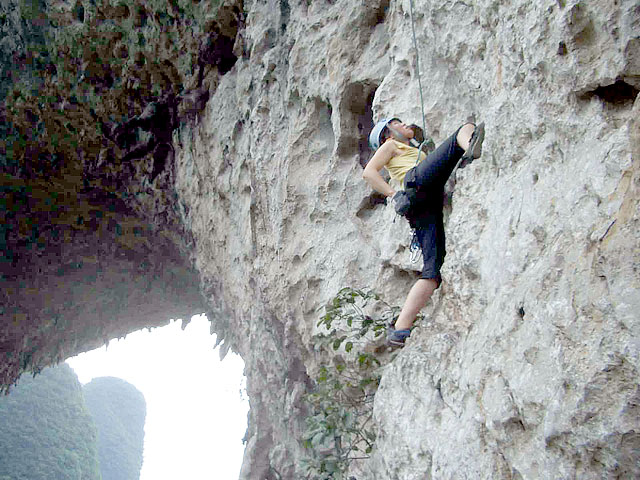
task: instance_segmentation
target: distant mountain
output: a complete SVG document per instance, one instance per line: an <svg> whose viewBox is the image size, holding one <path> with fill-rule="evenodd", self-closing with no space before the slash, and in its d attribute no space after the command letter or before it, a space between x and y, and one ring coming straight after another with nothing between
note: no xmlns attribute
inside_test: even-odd
<svg viewBox="0 0 640 480"><path fill-rule="evenodd" d="M146 403L142 394L132 385L121 379L112 377L100 377L93 380L83 387L86 404L93 418L98 430L98 450L102 480L139 480L143 457L144 428L146 413Z"/></svg>
<svg viewBox="0 0 640 480"><path fill-rule="evenodd" d="M82 388L73 370L66 363L55 367L47 368L34 378L24 374L8 396L0 396L0 480L100 480L96 428L83 399Z"/></svg>

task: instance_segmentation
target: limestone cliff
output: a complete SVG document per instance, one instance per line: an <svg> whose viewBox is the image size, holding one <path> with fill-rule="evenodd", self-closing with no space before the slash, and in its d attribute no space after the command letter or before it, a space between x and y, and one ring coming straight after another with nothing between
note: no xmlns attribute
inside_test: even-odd
<svg viewBox="0 0 640 480"><path fill-rule="evenodd" d="M640 65L637 59L640 13L635 2L475 2L414 2L429 134L439 142L469 117L487 122L484 156L459 174L450 218L443 286L406 348L386 369L374 404L379 435L366 478L598 478L638 475L638 353L639 316L638 158ZM411 121L421 120L408 2L246 2L245 56L213 93L198 128L182 135L176 189L190 211L185 220L195 237L194 257L215 326L246 361L251 408L249 433L242 479L295 478L302 393L316 359L308 348L320 307L343 285L370 286L399 303L413 280L407 252L409 229L382 205L367 200L370 192L360 178L364 137L374 117L394 114Z"/></svg>
<svg viewBox="0 0 640 480"><path fill-rule="evenodd" d="M385 367L374 408L378 437L372 455L354 473L358 479L489 478L628 478L640 475L639 390L640 281L639 168L640 9L633 0L476 2L414 0L428 134L438 143L469 118L487 122L487 137L482 158L458 173L447 229L447 257L443 271L444 283L405 348ZM311 387L310 376L323 357L310 346L320 308L344 285L373 288L398 305L415 278L408 251L409 228L375 197L359 176L370 154L364 139L375 118L393 114L420 123L420 108L408 1L319 1L255 0L238 6L243 19L234 31L236 63L210 84L208 102L191 125L182 124L173 133L174 162L150 189L158 202L142 204L137 213L172 204L171 216L189 241L179 248L194 266L214 332L244 358L251 409L242 479L299 479L305 392ZM145 182L149 172L140 167L132 179Z"/></svg>

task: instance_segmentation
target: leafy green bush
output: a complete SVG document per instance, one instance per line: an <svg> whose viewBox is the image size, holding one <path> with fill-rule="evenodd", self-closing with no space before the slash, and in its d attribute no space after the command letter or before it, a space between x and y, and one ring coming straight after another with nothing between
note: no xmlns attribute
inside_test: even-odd
<svg viewBox="0 0 640 480"><path fill-rule="evenodd" d="M382 336L388 323L397 317L400 308L388 305L375 293L369 290L360 290L347 287L341 290L325 309L325 313L318 323L318 327L323 327L324 331L314 336L316 350L333 352L333 360L321 366L315 376L315 389L305 397L310 412L306 420L306 429L302 437L302 442L308 453L301 466L308 480L344 480L354 461L368 458L375 441L375 432L372 424L373 400L379 383L381 361L369 349ZM376 319L366 315L364 308L373 303L380 314Z"/></svg>

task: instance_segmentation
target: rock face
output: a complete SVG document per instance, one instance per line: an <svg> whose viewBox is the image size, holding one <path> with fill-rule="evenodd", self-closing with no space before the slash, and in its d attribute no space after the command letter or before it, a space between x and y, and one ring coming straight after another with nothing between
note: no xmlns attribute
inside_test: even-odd
<svg viewBox="0 0 640 480"><path fill-rule="evenodd" d="M414 2L428 132L438 143L469 118L487 122L487 138L482 158L459 173L449 222L443 285L407 346L386 369L374 404L379 438L362 478L593 478L638 476L638 412L639 260L638 210L640 153L638 113L640 10L635 2L475 2L474 7L460 2ZM407 251L409 229L382 205L372 202L360 176L364 137L374 118L393 114L420 124L420 109L408 2L264 2L245 2L244 56L213 93L198 128L181 134L176 189L190 210L186 221L195 239L194 261L200 273L215 329L245 358L251 408L248 441L241 479L296 478L302 393L317 359L308 345L321 307L342 285L371 286L399 304L414 278Z"/></svg>
<svg viewBox="0 0 640 480"><path fill-rule="evenodd" d="M20 5L19 0L7 0L0 7L0 99L4 99L10 87L15 83L25 79L31 82L38 82L38 70L43 69L43 63L39 54L44 50L46 26L42 10L36 2Z"/></svg>
<svg viewBox="0 0 640 480"><path fill-rule="evenodd" d="M640 103L640 7L632 0L472 2L414 0L414 13L425 102L427 132L438 144L468 119L487 122L483 157L459 172L446 228L448 254L443 271L444 282L406 346L385 369L374 405L378 439L370 458L357 471L357 479L490 478L627 478L640 475L639 365L640 257ZM168 155L163 175L154 180L151 155L107 178L127 192L145 192L145 196L126 196L114 212L151 227L139 256L149 254L158 272L168 257L180 281L159 280L157 294L166 284L174 294L165 299L188 312L198 287L224 352L231 347L244 357L251 408L242 479L299 479L300 436L306 411L302 398L311 385L310 375L325 357L310 346L321 307L343 286L372 287L392 303L400 304L414 280L418 266L409 263L409 228L361 181L362 166L370 156L365 138L374 120L391 114L421 124L409 0L368 2L257 0L226 5L244 13L233 32L235 64L219 63L220 76L211 84L205 109L173 133L174 155ZM126 314L95 335L92 329L106 322L96 317L80 338L68 327L41 322L37 328L5 333L0 339L24 354L48 358L52 345L32 343L53 331L78 351L108 336L149 324L149 320L132 321ZM88 232L102 245L113 245L100 263L108 266L121 246L108 228ZM152 276L145 269L139 282L121 282L129 295L138 295ZM11 285L35 285L37 269L11 279ZM49 267L54 272L77 256L69 247ZM74 169L106 176L88 160ZM25 304L17 294L7 297L20 315ZM153 255L157 243L171 246L170 255ZM22 356L7 378L30 365ZM75 296L59 313L74 315ZM209 43L202 42L200 58L208 58ZM108 272L131 272L133 262ZM126 300L127 312L143 302ZM61 279L59 293L73 284ZM176 295L183 283L188 296Z"/></svg>
<svg viewBox="0 0 640 480"><path fill-rule="evenodd" d="M52 55L40 39L56 35L48 15L61 25L69 21L76 30L83 25L64 1L43 2L10 2L0 7L0 74L0 232L0 355L0 391L10 385L23 370L36 370L141 328L166 324L170 318L188 318L204 310L198 277L184 254L191 241L180 220L170 168L159 168L168 155L172 133L178 122L189 116L202 97L195 88L177 95L178 85L170 85L160 98L150 101L143 87L136 88L137 96L121 95L104 89L111 71L88 68L96 62L83 62L89 86L104 94L106 113L126 120L116 125L98 119L99 105L91 106L57 87L64 80L61 68L56 71ZM22 98L7 106L4 100L8 81L22 82ZM160 88L156 70L137 72L140 85L151 83ZM117 19L119 10L104 8L99 25L109 24ZM46 141L57 137L57 152L47 151L37 133L47 131ZM98 33L101 49L113 46ZM24 100L25 91L36 91L35 100ZM69 134L71 130L82 131L76 138ZM40 82L30 82L31 77L43 77ZM157 51L156 56L167 56L165 51ZM146 12L139 1L137 11ZM92 138L98 127L102 134ZM117 113L118 104L125 110Z"/></svg>

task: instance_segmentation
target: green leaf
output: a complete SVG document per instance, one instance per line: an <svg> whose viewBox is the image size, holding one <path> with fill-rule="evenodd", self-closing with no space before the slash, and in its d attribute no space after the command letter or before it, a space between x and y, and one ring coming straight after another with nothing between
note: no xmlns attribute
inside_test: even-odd
<svg viewBox="0 0 640 480"><path fill-rule="evenodd" d="M359 386L361 387L365 387L370 384L374 381L371 377L368 377L363 379L359 382Z"/></svg>
<svg viewBox="0 0 640 480"><path fill-rule="evenodd" d="M345 345L345 350L348 354L353 348L353 342L347 342Z"/></svg>

